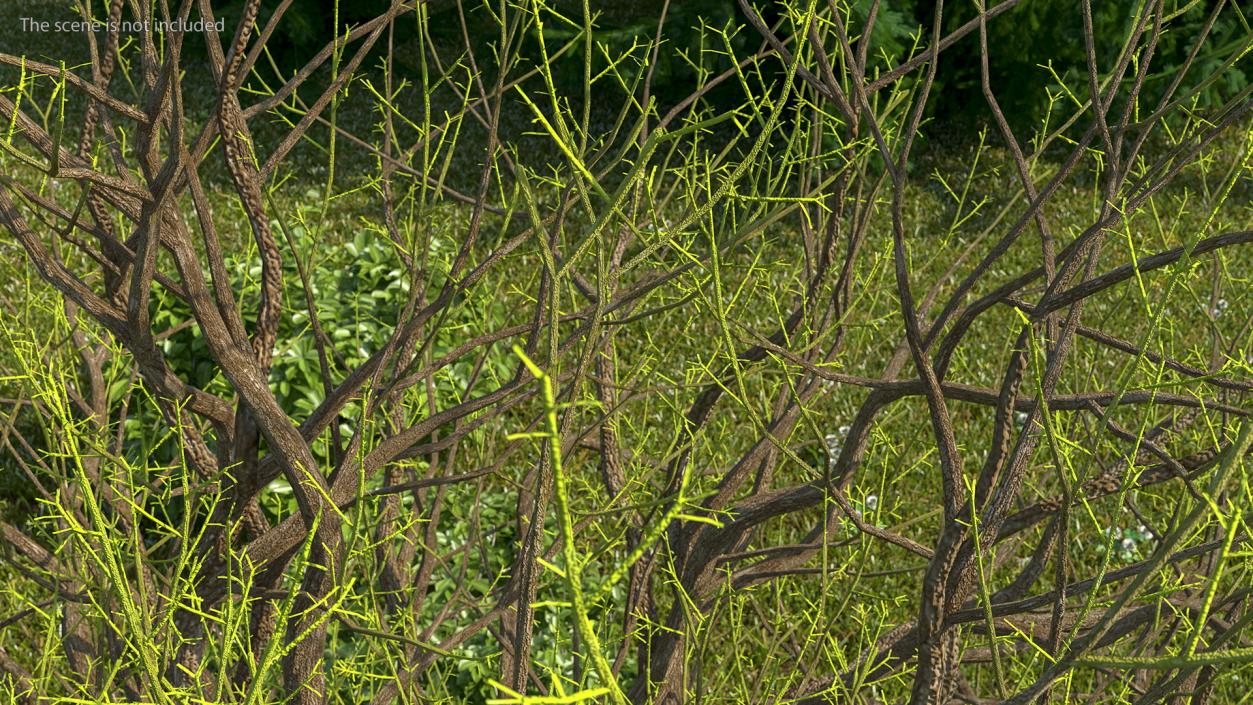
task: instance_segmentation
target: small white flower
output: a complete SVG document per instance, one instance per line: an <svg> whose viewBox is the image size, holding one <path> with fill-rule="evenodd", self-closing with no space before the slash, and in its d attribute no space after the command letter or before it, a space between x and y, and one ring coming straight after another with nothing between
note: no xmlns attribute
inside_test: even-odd
<svg viewBox="0 0 1253 705"><path fill-rule="evenodd" d="M877 510L879 503L879 499L877 495L871 494L866 497L864 504L866 509L870 511Z"/></svg>
<svg viewBox="0 0 1253 705"><path fill-rule="evenodd" d="M1015 419L1017 424L1021 426L1026 424L1029 418L1029 413L1020 411L1015 413Z"/></svg>
<svg viewBox="0 0 1253 705"><path fill-rule="evenodd" d="M1130 555L1135 551L1136 545L1135 541L1130 538L1124 538L1120 543L1120 548L1123 553Z"/></svg>
<svg viewBox="0 0 1253 705"><path fill-rule="evenodd" d="M828 434L825 438L826 446L829 458L833 461L837 459L842 449L842 444L843 438L836 434Z"/></svg>

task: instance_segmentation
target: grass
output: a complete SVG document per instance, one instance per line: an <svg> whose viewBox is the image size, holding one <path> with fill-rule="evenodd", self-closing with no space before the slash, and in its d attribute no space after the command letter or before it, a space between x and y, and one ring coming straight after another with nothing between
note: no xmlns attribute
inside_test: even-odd
<svg viewBox="0 0 1253 705"><path fill-rule="evenodd" d="M850 525L825 557L822 574L796 574L748 590L724 589L699 614L693 643L721 644L729 650L694 647L690 666L711 691L707 702L733 702L750 691L754 672L784 672L799 657L835 659L830 665L842 668L891 626L911 617L919 608L913 586L924 568L915 556L859 535ZM1160 311L1164 327L1185 333L1165 353L1201 368L1209 365L1213 340L1229 341L1232 350L1224 369L1247 378L1249 301L1239 293L1253 267L1247 247L1198 263L1182 273L1156 272L1087 309L1095 327L1131 340L1139 323L1121 313L1146 304ZM619 361L633 387L671 389L633 402L618 428L641 467L667 455L671 429L680 425L683 392L707 376L711 352L705 343L721 336L715 317L695 317L690 306L663 313L649 326L625 326L618 334ZM917 244L931 255L916 268L920 281L935 281L1007 203L1008 165L1002 151L991 150L971 173L971 154L928 154L933 180L913 187L909 223ZM847 491L864 507L871 496L878 503L864 518L927 545L939 529L939 513L917 510L931 505L940 488L928 442L915 432L926 424L926 405L918 399L900 401L879 420L856 484ZM737 300L727 314L745 325L734 332L740 345L779 320L779 303L799 294L802 285L792 259L797 231L785 224L768 231L722 265ZM836 360L837 371L851 375L876 376L894 343L882 333L900 326L892 285L886 223L877 223L867 241L872 252L857 283L858 315L847 323L849 355ZM14 256L5 258L4 326L8 330L3 397L18 398L29 383L11 361L19 341L36 344L53 294ZM777 471L786 482L806 481L821 464L827 436L848 423L864 392L835 385L807 413L810 422L800 437L788 441L810 466L783 462ZM1110 269L1144 253L1176 247L1203 227L1203 212L1180 207L1186 218L1137 219L1128 224L1126 243L1106 250L1099 269ZM752 412L736 410L695 440L693 465L700 468L692 496L712 488L719 471L749 448ZM970 333L969 354L958 355L951 378L994 387L1015 315L1007 309ZM1105 501L1073 516L1071 555L1095 563L1102 561L1102 547L1085 542L1104 529L1120 530L1140 523L1132 514ZM1091 220L1098 202L1095 190L1074 186L1049 217L1057 233L1075 233ZM594 484L596 453L578 448L568 459L575 507L594 507L603 500ZM353 194L335 200L322 232L330 242L362 226L377 230ZM542 267L534 256L518 258L481 289L523 301L534 282L517 276ZM745 406L763 408L785 377L785 362L744 374ZM1087 362L1062 384L1078 392L1086 388L1086 377L1126 362L1082 339L1078 355ZM978 407L955 408L959 444L976 458L990 415ZM0 647L37 670L38 652L28 650L34 636L29 626L4 629ZM1133 492L1132 499L1147 516L1168 514L1180 490L1165 487ZM766 525L760 540L763 545L786 545L804 538L805 515ZM9 573L0 613L9 615L32 609L24 575ZM574 513L590 532L612 537L622 531L618 514L585 508ZM486 429L473 453L485 461L503 450L511 422L502 421ZM1248 199L1225 200L1211 229L1216 232L1248 220ZM1036 245L1025 239L999 266L1002 277L1034 265ZM272 202L279 212L298 212L306 195L295 187L278 189ZM968 175L976 201L962 205L939 183ZM1011 678L1038 665L1042 653L1007 653ZM465 223L464 210L442 205L443 231L451 239ZM480 484L481 494L510 496L519 474ZM1063 489L1046 471L1028 494L1044 499ZM1170 205L1205 199L1206 183L1194 191L1181 189L1164 197ZM1151 366L1128 370L1130 388L1143 387L1159 374ZM1212 268L1222 268L1234 290L1203 289ZM235 217L226 231L247 256L246 224ZM1101 440L1076 460L1120 453L1117 446ZM1180 282L1180 294L1165 301L1154 297L1171 278ZM223 213L231 213L231 193L221 188L211 193ZM11 518L47 509L5 503ZM1234 688L1247 669L1233 668L1221 685ZM988 582L1004 582L1016 564L1008 561ZM5 465L10 487L22 483L13 464ZM885 695L902 686L899 680L873 686ZM561 589L545 580L541 595L561 595ZM457 534L456 524L472 518L453 515L446 530ZM29 350L28 362L56 352ZM567 640L558 631L550 636L558 650ZM705 275L694 274L687 285L699 289ZM1136 422L1136 413L1118 413L1125 425ZM1152 544L1136 546L1134 557L1140 559ZM498 327L525 321L507 316ZM1039 589L1053 588L1047 577Z"/></svg>
<svg viewBox="0 0 1253 705"><path fill-rule="evenodd" d="M754 672L783 672L800 656L831 659L841 668L891 626L911 617L919 608L913 587L924 566L904 551L868 539L853 530L829 550L819 574L796 574L747 590L721 590L699 614L694 640L730 648L710 651L697 646L689 658L699 680L728 694L706 693L707 702L734 702L750 688ZM1163 352L1193 366L1208 367L1214 339L1232 344L1224 369L1238 377L1249 375L1248 298L1239 293L1253 267L1247 247L1221 258L1195 263L1186 273L1158 272L1087 309L1095 327L1131 340L1137 335L1138 321L1122 315L1129 307L1152 306L1170 330L1187 332ZM694 317L691 306L664 313L646 327L625 326L618 334L619 361L633 387L672 389L634 402L617 428L642 467L666 455L672 430L681 423L683 391L707 377L711 352L705 343L721 337L715 317ZM939 529L939 513L917 510L931 505L940 488L928 442L916 432L925 425L926 405L918 399L900 401L878 421L856 484L847 491L864 507L871 496L878 503L864 518L927 545ZM916 270L921 281L934 281L1006 204L1008 166L1002 152L984 152L968 186L978 205L960 205L937 183L942 175L961 177L973 154L930 155L936 180L915 187L909 224L919 246L931 254ZM734 332L740 345L779 320L779 303L799 294L802 285L792 261L796 230L785 224L771 230L723 264L737 297L728 314L745 325ZM872 228L868 244L873 250L857 283L858 316L847 323L849 355L836 360L837 371L851 375L876 376L894 343L882 333L900 326L891 285L889 239L882 223ZM5 258L4 327L8 330L3 397L20 398L29 382L11 360L20 343L36 344L53 294L14 256ZM864 392L836 385L807 411L810 424L791 444L810 466L783 462L777 471L785 482L806 481L821 464L827 435L848 424ZM749 448L752 412L736 410L695 440L693 465L700 468L692 496L701 496L722 469ZM1124 246L1107 248L1099 269L1109 269L1142 254L1179 245L1203 227L1202 212L1180 208L1190 219L1132 220ZM993 387L1015 314L1008 309L971 332L966 354L958 355L951 378ZM1140 520L1105 501L1073 516L1071 555L1095 563L1102 561L1102 547L1085 542L1102 530L1130 528ZM1058 233L1075 233L1091 220L1098 200L1094 190L1074 186L1049 217ZM596 453L578 448L568 459L575 507L597 507L603 500L594 484ZM518 274L539 271L541 264L533 257L520 257L481 290L522 300L534 284ZM785 362L744 374L745 407L763 408L785 377ZM957 442L977 459L990 415L980 408L956 407ZM332 241L370 221L352 195L335 200L323 236ZM1087 376L1126 362L1087 341L1078 342L1084 364L1062 385L1081 392ZM28 626L4 629L0 647L37 670L38 652L28 650L38 618L27 618ZM1132 499L1147 516L1165 515L1177 499L1178 487L1133 491ZM760 540L763 545L784 545L804 539L805 515L765 526ZM24 575L9 573L0 615L32 610ZM574 513L592 533L613 537L622 530L618 513L585 508ZM486 460L503 451L511 421L487 428L473 454ZM1248 220L1248 200L1227 199L1210 229L1216 232ZM999 266L1006 276L1036 262L1035 244L1026 239ZM1037 666L1042 653L1007 653L1010 679ZM305 195L287 187L276 192L273 205L281 212L297 212ZM454 206L440 206L449 238L465 225L465 214ZM482 483L481 493L511 495L519 474ZM1063 489L1046 471L1028 494L1044 499ZM1142 388L1159 374L1151 366L1128 369L1130 388ZM1100 439L1095 447L1078 453L1078 462L1120 452L1117 446ZM1203 289L1214 267L1230 274L1231 291ZM247 254L246 224L235 218L227 232ZM1204 198L1205 183L1198 194L1181 190L1164 197L1173 205ZM1180 283L1180 294L1165 301L1153 296L1172 278ZM48 509L6 502L10 518ZM1233 668L1221 686L1235 688L1247 669ZM231 194L220 188L211 195L230 214ZM1016 564L1008 562L988 582L1004 582ZM10 487L22 483L13 464L5 464ZM902 686L895 680L873 686L885 695ZM56 352L35 348L25 356L29 362ZM560 595L562 589L545 581L540 595ZM1117 413L1123 424L1136 423L1137 413ZM687 285L699 290L705 275L695 274ZM457 532L456 523L470 518L453 515L446 530ZM558 650L565 641L558 631L550 636ZM949 232L953 219L964 219L961 230ZM505 316L498 327L525 321ZM1152 545L1136 545L1135 559ZM1046 577L1039 589L1052 589Z"/></svg>

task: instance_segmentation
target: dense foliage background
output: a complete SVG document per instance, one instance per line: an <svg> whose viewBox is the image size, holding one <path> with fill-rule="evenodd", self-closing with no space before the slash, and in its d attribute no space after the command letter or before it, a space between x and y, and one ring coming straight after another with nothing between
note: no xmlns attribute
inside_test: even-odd
<svg viewBox="0 0 1253 705"><path fill-rule="evenodd" d="M996 57L990 72L1004 110L1018 128L1039 126L1048 111L1048 94L1061 91L1086 74L1083 15L1069 0L1040 0L1018 4L989 26L989 40L993 45L1014 48ZM739 51L762 40L750 28L737 0L694 0L669 4L659 0L628 2L589 0L589 8L597 17L595 41L605 43L614 54L623 51L631 42L651 39L663 10L668 14L666 37L671 49L660 56L653 82L659 92L682 96L695 79L691 68L676 55L699 45L702 26L739 28L732 41ZM337 7L335 0L293 0L271 48L279 66L295 68L334 37L335 20L352 25L379 14L387 6L385 0L366 0ZM852 18L864 24L873 5L877 15L868 49L870 65L886 71L910 55L934 23L935 3L910 0L859 0L848 4ZM1196 72L1183 81L1183 89L1193 88L1208 75L1217 78L1200 90L1200 106L1217 108L1249 84L1251 60L1246 54L1215 76L1213 70L1247 39L1248 18L1233 7L1217 15ZM978 54L968 50L945 54L927 116L945 125L974 123L982 118ZM1162 36L1144 92L1156 99L1182 68L1191 48L1188 42L1226 2L1207 0L1181 3L1171 13L1172 30ZM1098 56L1111 57L1118 53L1143 3L1136 0L1114 0L1094 4L1091 13L1093 43ZM975 3L950 3L943 11L942 25L946 34L978 16ZM428 3L431 16L442 21L431 31L455 37L459 29L447 19L458 12L456 4L445 0ZM472 34L490 37L491 14L478 6L464 8ZM554 66L555 80L570 87L582 79L581 62L574 58ZM752 2L769 24L777 24L785 14L776 2ZM244 5L244 0L221 4L220 14L233 25ZM573 0L562 0L551 5L565 16L578 17L582 4ZM546 29L554 40L572 37L576 30L552 25ZM267 18L283 0L262 0L260 17ZM732 109L741 96L724 95L718 106ZM398 37L413 38L414 25L400 24Z"/></svg>

